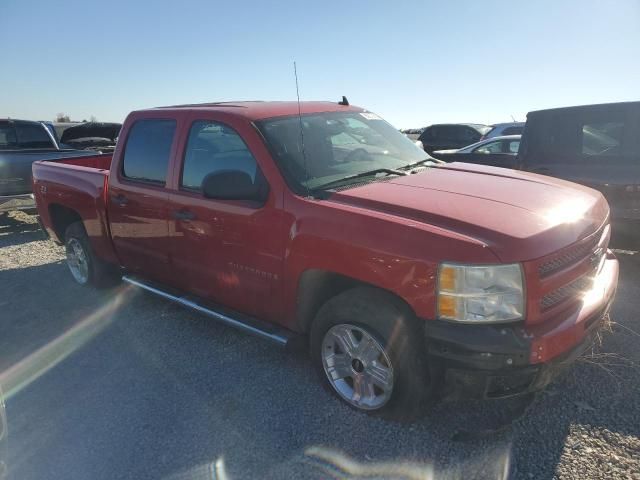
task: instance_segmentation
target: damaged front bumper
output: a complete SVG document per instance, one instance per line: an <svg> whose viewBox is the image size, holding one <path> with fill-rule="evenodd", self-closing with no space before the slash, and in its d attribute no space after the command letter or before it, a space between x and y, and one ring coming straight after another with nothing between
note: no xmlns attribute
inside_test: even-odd
<svg viewBox="0 0 640 480"><path fill-rule="evenodd" d="M523 323L508 325L472 325L441 321L428 321L425 326L427 350L433 376L442 382L441 396L448 399L467 398L498 398L524 394L541 390L556 378L594 343L613 302L618 279L618 262L610 252L594 284L597 291L589 293L589 299L559 322L549 327L541 326L532 331Z"/></svg>

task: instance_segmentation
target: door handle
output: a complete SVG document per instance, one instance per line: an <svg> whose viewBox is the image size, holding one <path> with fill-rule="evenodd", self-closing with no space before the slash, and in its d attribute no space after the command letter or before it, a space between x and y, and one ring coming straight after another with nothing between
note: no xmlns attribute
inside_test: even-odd
<svg viewBox="0 0 640 480"><path fill-rule="evenodd" d="M187 210L181 210L177 211L174 211L172 215L174 219L180 220L187 221L196 219L196 215L192 212Z"/></svg>
<svg viewBox="0 0 640 480"><path fill-rule="evenodd" d="M119 194L114 196L113 195L112 199L117 205L122 207L127 205L129 201L127 197L121 194Z"/></svg>

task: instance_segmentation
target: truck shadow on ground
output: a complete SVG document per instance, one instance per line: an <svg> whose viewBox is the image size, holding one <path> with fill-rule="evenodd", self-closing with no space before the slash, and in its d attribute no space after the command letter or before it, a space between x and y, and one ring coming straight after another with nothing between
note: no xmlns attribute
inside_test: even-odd
<svg viewBox="0 0 640 480"><path fill-rule="evenodd" d="M580 435L599 431L610 446L620 436L640 436L639 371L631 366L611 366L607 356L582 361L529 405L516 399L485 402L438 403L419 422L401 425L354 413L321 388L305 354L284 352L263 341L246 335L147 294L126 294L125 286L102 292L81 287L72 282L62 261L39 266L0 271L0 288L5 294L1 310L0 373L59 338L75 326L100 312L109 312L109 323L93 338L78 344L62 361L9 398L7 405L10 468L13 478L161 478L224 459L229 478L337 478L361 478L375 466L400 478L412 478L413 473L433 472L433 479L495 478L506 458L514 466L516 479L552 479L556 474L564 451L569 448L593 455L590 442ZM604 337L602 352L618 354L640 364L636 338L624 328L640 332L638 317L640 262L631 256L622 259L621 283L613 313L613 332ZM125 298L114 310L104 308L120 295ZM622 445L614 453L625 455Z"/></svg>

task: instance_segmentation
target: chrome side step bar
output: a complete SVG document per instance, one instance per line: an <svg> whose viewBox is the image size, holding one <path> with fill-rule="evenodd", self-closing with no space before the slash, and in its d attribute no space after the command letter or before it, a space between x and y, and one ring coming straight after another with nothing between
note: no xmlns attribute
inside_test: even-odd
<svg viewBox="0 0 640 480"><path fill-rule="evenodd" d="M161 287L131 276L123 276L123 281L181 305L211 317L225 324L274 342L284 347L286 346L293 336L291 332L253 318L239 314L224 313L205 306L203 301L193 297L177 294L173 294L165 290Z"/></svg>

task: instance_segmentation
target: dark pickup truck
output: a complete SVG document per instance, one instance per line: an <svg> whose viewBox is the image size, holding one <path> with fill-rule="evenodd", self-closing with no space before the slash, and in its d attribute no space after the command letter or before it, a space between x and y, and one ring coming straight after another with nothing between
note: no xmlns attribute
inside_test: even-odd
<svg viewBox="0 0 640 480"><path fill-rule="evenodd" d="M35 205L31 188L31 164L37 160L52 160L62 157L66 158L91 155L91 153L62 147L56 140L50 129L42 122L8 119L0 120L0 213L15 210L35 209Z"/></svg>
<svg viewBox="0 0 640 480"><path fill-rule="evenodd" d="M461 163L446 164L433 159L376 114L341 102L244 102L166 107L133 112L126 119L114 154L33 164L33 183L39 214L49 236L65 246L68 266L77 283L101 285L120 279L226 323L282 345L306 339L313 363L329 390L355 409L396 418L412 415L432 397L460 394L494 398L539 390L590 345L613 300L618 278L618 262L609 249L609 208L602 194L590 188L535 174Z"/></svg>

